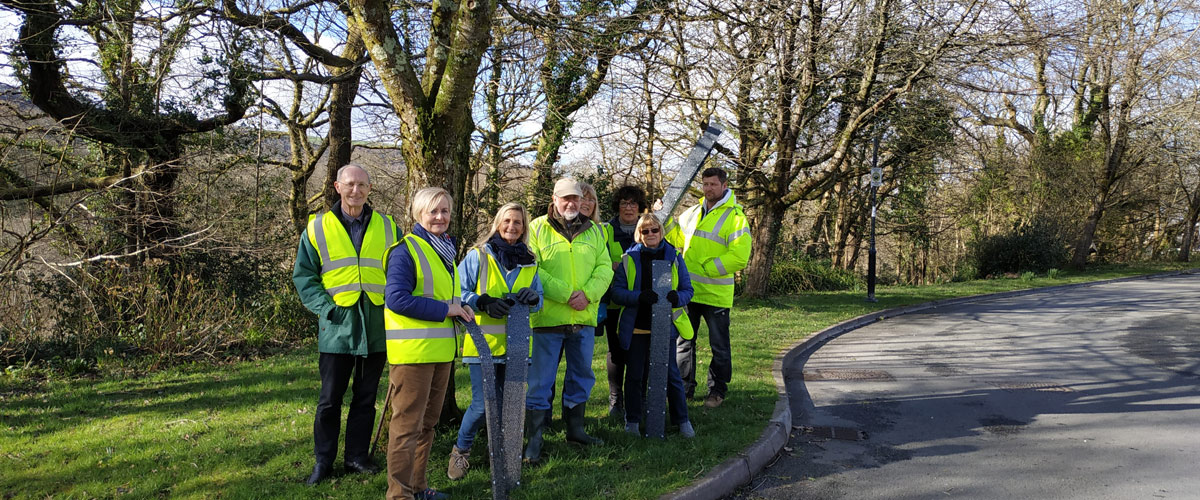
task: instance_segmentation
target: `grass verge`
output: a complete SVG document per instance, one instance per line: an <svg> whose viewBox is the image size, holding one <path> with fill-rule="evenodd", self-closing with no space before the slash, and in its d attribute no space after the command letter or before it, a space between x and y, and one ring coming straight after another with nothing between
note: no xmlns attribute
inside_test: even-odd
<svg viewBox="0 0 1200 500"><path fill-rule="evenodd" d="M222 364L193 364L134 378L32 378L8 369L0 380L0 492L6 498L153 498L243 498L378 497L386 488L386 476L345 475L311 489L302 484L312 466L312 414L319 385L313 345L297 351L257 361ZM598 339L593 367L598 379L588 409L591 430L607 444L585 449L567 445L558 419L547 435L546 461L523 471L523 488L513 496L526 499L603 498L631 499L652 498L688 484L758 438L777 401L770 365L781 349L825 327L871 311L948 298L1122 277L1184 268L1174 264L1102 267L1083 273L1059 273L1057 278L1035 277L964 282L921 287L880 287L876 304L865 303L862 292L825 292L738 302L732 314L735 373L726 404L712 411L693 401L689 410L699 436L686 441L670 430L666 441L640 439L622 434L622 422L604 418L607 400L603 339ZM469 475L458 483L445 478L446 461L456 429L439 429L429 465L430 485L460 498L491 498L484 435L477 439ZM469 384L464 368L456 371L461 405L469 401ZM706 373L708 352L702 339L698 374Z"/></svg>

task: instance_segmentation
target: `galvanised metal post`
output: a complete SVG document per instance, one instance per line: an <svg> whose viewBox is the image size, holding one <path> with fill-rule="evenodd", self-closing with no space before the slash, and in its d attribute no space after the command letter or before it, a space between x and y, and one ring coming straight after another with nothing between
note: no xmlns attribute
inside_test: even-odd
<svg viewBox="0 0 1200 500"><path fill-rule="evenodd" d="M868 270L867 285L868 289L867 302L878 302L875 296L876 278L876 244L875 240L876 230L876 196L877 190L882 181L882 170L878 165L878 152L880 139L877 135L873 142L872 162L871 173L871 212L870 235L868 257Z"/></svg>

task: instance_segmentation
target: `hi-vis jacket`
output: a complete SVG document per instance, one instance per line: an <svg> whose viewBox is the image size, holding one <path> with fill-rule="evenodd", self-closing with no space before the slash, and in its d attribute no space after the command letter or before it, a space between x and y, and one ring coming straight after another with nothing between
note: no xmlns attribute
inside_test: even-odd
<svg viewBox="0 0 1200 500"><path fill-rule="evenodd" d="M605 235L599 224L591 223L587 229L569 241L550 224L545 215L532 220L529 227L530 237L529 245L536 255L539 268L539 275L544 291L543 309L532 316L532 327L548 327L566 325L577 325L596 326L599 302L609 287L613 276L613 269ZM582 290L590 303L583 311L577 311L566 304L574 290Z"/></svg>
<svg viewBox="0 0 1200 500"><path fill-rule="evenodd" d="M388 364L408 364L448 362L455 358L457 351L456 329L452 317L436 321L423 320L399 314L385 306L384 317ZM426 297L449 304L460 303L459 291L460 287L457 269L453 267L453 276L430 244L420 237L410 233L404 236L403 242L414 263L415 286L411 293L416 297ZM385 268L390 257L399 247L401 242L389 248L384 258Z"/></svg>
<svg viewBox="0 0 1200 500"><path fill-rule="evenodd" d="M541 288L537 278L537 263L519 266L513 270L516 274L511 287L508 282L509 274L501 267L499 259L493 253L490 245L485 244L480 247L472 248L459 266L462 301L476 308L476 321L483 333L493 357L502 358L506 355L507 339L506 334L507 318L493 318L484 311L475 306L478 296L484 294L496 298L503 298L524 288L531 288L540 295ZM464 342L463 351L464 362L473 362L467 358L479 357L479 352L471 336L467 335ZM531 308L536 310L538 306Z"/></svg>
<svg viewBox="0 0 1200 500"><path fill-rule="evenodd" d="M673 219L666 223L666 240L682 250L695 292L692 302L718 307L730 308L733 302L734 274L747 266L751 251L751 237L742 207L738 205L732 190L727 190L726 195L707 213L703 212L704 201L684 211L677 222Z"/></svg>
<svg viewBox="0 0 1200 500"><path fill-rule="evenodd" d="M613 302L624 307L621 311L618 334L622 349L629 349L639 309L638 299L642 291L640 273L652 271L642 268L641 253L648 250L640 243L636 243L624 254L613 284L611 293ZM680 302L679 307L672 307L672 322L677 334L688 341L694 338L694 331L686 311L686 304L693 298L694 289L688 278L686 265L673 246L665 242L664 260L670 262L672 275L671 289L677 292Z"/></svg>
<svg viewBox="0 0 1200 500"><path fill-rule="evenodd" d="M350 236L337 216L327 211L310 216L306 232L309 242L319 251L321 270L321 279L326 291L338 306L349 307L358 301L362 292L366 292L371 302L376 305L382 305L385 280L382 256L395 240L396 226L393 218L372 211L361 244L361 251L356 251Z"/></svg>

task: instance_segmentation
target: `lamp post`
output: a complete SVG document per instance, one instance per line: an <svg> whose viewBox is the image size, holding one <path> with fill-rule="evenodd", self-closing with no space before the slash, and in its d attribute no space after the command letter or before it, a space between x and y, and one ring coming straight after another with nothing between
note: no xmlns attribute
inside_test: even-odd
<svg viewBox="0 0 1200 500"><path fill-rule="evenodd" d="M868 293L866 300L873 303L878 301L875 296L876 276L876 253L875 232L876 214L877 210L876 205L876 195L878 187L882 185L882 168L878 166L878 151L880 138L877 135L873 142L872 163L870 172L871 176L870 180L871 188L871 214L870 233L868 257L868 275L867 279Z"/></svg>

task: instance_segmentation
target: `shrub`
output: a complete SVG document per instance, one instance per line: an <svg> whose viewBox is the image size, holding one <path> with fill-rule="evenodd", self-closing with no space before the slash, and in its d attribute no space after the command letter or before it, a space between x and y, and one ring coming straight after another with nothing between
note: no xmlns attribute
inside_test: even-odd
<svg viewBox="0 0 1200 500"><path fill-rule="evenodd" d="M979 276L997 276L1009 273L1020 273L1028 271L1042 273L1054 268L1059 268L1067 263L1068 255L1067 243L1056 226L1048 221L1036 219L1033 223L1015 228L1007 233L984 237L975 242L972 249L972 260Z"/></svg>
<svg viewBox="0 0 1200 500"><path fill-rule="evenodd" d="M203 359L238 358L308 341L316 327L314 317L306 311L291 286L290 270L259 255L222 252L182 255L175 262L155 261L133 264L108 262L76 268L31 280L27 285L38 304L44 305L40 322L29 327L1 329L0 334L9 348L0 350L0 362L44 361L48 367L68 373L79 373L94 368L155 367Z"/></svg>
<svg viewBox="0 0 1200 500"><path fill-rule="evenodd" d="M852 271L832 267L831 262L825 259L820 260L803 258L795 258L777 262L773 265L768 284L768 295L786 295L809 291L854 290L860 283L860 277Z"/></svg>
<svg viewBox="0 0 1200 500"><path fill-rule="evenodd" d="M1061 271L1057 268L1052 268L1047 271L1047 277L1050 279L1059 279L1061 276Z"/></svg>

